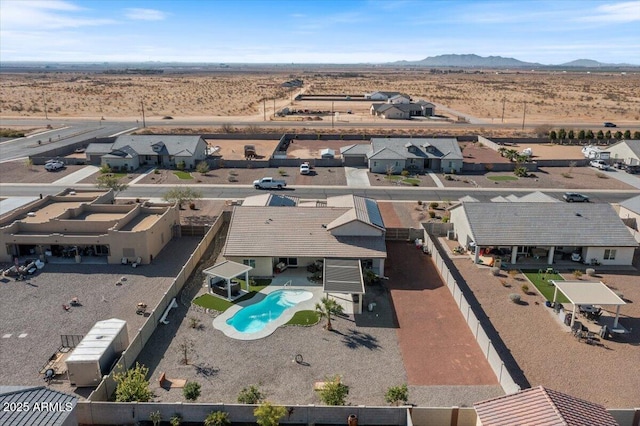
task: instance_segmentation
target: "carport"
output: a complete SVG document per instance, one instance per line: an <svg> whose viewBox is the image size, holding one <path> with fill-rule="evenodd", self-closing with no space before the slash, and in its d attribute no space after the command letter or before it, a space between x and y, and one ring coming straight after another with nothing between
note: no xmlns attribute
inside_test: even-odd
<svg viewBox="0 0 640 426"><path fill-rule="evenodd" d="M562 292L573 305L571 324L573 326L576 316L576 309L578 305L616 305L616 313L612 330L618 328L620 305L627 304L602 282L568 281L559 281L551 280L555 287L553 301L555 303L557 299L558 291Z"/></svg>
<svg viewBox="0 0 640 426"><path fill-rule="evenodd" d="M356 314L362 313L362 300L365 292L363 275L360 260L356 259L329 259L325 258L323 269L323 289L325 293L339 293L344 294L357 295L357 303L354 312Z"/></svg>
<svg viewBox="0 0 640 426"><path fill-rule="evenodd" d="M208 277L207 282L210 288L213 279L217 277L223 278L226 281L227 297L230 301L232 298L232 291L231 280L243 274L245 275L246 291L249 292L249 279L248 272L253 269L253 267L232 261L225 261L204 270L203 273Z"/></svg>

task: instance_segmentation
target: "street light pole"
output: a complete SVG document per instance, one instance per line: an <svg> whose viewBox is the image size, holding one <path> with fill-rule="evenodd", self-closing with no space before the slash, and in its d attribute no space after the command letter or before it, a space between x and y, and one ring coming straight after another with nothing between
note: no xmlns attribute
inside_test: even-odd
<svg viewBox="0 0 640 426"><path fill-rule="evenodd" d="M331 117L332 119L331 123L332 125L332 130L334 127L334 119L335 115L334 108L334 101L332 101Z"/></svg>

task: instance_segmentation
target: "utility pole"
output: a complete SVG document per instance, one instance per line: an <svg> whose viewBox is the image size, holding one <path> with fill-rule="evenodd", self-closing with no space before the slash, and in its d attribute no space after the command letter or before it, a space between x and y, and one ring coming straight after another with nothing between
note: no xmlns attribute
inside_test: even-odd
<svg viewBox="0 0 640 426"><path fill-rule="evenodd" d="M141 100L142 119L143 123L143 128L147 127L146 126L145 118L144 105L143 100Z"/></svg>
<svg viewBox="0 0 640 426"><path fill-rule="evenodd" d="M46 97L45 92L43 92L43 99L44 105L45 119L48 120L48 114L47 110Z"/></svg>
<svg viewBox="0 0 640 426"><path fill-rule="evenodd" d="M275 118L276 110L276 100L277 99L273 98L273 115Z"/></svg>
<svg viewBox="0 0 640 426"><path fill-rule="evenodd" d="M502 116L502 123L504 123L504 119L505 107L506 97L503 97L503 101Z"/></svg>
<svg viewBox="0 0 640 426"><path fill-rule="evenodd" d="M522 130L524 130L525 126L526 109L526 101L524 101L523 117Z"/></svg>
<svg viewBox="0 0 640 426"><path fill-rule="evenodd" d="M334 101L332 101L331 117L332 119L331 123L332 125L332 130L334 127L334 119L335 115L334 110Z"/></svg>
<svg viewBox="0 0 640 426"><path fill-rule="evenodd" d="M266 121L266 99L263 99L263 121Z"/></svg>

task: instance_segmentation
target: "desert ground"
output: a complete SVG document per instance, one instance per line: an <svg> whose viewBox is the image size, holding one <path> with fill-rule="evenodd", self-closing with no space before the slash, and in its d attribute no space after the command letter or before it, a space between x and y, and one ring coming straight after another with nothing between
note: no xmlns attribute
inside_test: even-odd
<svg viewBox="0 0 640 426"><path fill-rule="evenodd" d="M528 123L552 123L559 120L573 120L600 125L602 121L615 121L620 126L640 121L640 73L534 72L483 71L450 73L431 73L427 70L385 69L380 71L330 72L301 71L287 72L236 72L197 74L125 75L109 75L94 73L46 73L2 74L0 85L3 95L0 101L0 117L43 117L45 106L49 118L85 117L94 119L139 118L143 104L148 119L197 117L266 120L273 119L273 112L286 106L305 109L343 112L336 120L371 122L376 121L369 113L370 102L352 101L295 101L295 94L349 94L358 95L379 90L404 92L416 99L424 99L478 118L486 123L501 123L504 114L504 123L521 123L524 114ZM303 89L280 88L280 84L295 77L305 80ZM350 109L354 114L345 114Z"/></svg>

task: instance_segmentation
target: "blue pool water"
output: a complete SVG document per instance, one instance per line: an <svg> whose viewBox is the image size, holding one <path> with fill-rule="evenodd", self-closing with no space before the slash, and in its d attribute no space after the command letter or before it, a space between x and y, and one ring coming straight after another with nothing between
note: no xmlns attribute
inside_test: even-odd
<svg viewBox="0 0 640 426"><path fill-rule="evenodd" d="M261 301L243 308L226 321L226 323L242 333L254 333L263 330L267 324L279 318L284 311L296 305L313 297L313 293L303 290L278 290L271 293Z"/></svg>

